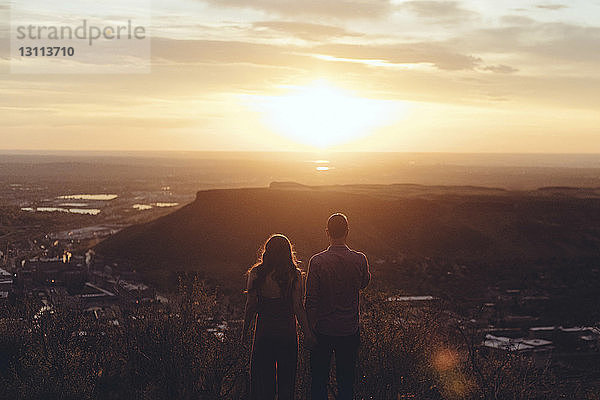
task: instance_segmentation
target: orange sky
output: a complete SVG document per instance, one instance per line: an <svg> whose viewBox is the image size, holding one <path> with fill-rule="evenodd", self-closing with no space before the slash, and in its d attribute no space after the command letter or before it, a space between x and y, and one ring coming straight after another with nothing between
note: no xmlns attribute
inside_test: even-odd
<svg viewBox="0 0 600 400"><path fill-rule="evenodd" d="M0 149L124 150L311 150L318 146L336 150L484 152L600 152L600 3L580 0L565 2L494 1L306 0L177 0L152 3L152 72L148 74L123 74L27 75L0 73ZM0 54L0 66L7 64L6 54ZM325 90L326 100L316 99ZM133 8L126 17L136 17Z"/></svg>

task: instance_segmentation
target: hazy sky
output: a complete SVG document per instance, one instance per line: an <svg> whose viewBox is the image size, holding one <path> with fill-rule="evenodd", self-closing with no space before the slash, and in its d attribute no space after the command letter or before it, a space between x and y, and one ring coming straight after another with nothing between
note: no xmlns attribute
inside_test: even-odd
<svg viewBox="0 0 600 400"><path fill-rule="evenodd" d="M311 144L327 144L338 150L444 151L455 152L600 152L600 0L572 0L568 2L495 1L307 0L154 0L152 8L152 74L90 75L36 75L0 74L0 149L173 150L311 150ZM329 137L318 126L340 130ZM0 63L7 64L6 52L0 55ZM133 7L126 16L136 18ZM322 92L324 100L312 101Z"/></svg>

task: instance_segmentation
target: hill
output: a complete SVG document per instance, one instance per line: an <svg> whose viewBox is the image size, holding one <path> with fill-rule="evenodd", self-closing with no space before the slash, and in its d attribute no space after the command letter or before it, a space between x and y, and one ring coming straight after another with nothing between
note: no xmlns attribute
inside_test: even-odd
<svg viewBox="0 0 600 400"><path fill-rule="evenodd" d="M98 254L128 260L143 269L201 269L221 270L233 268L237 273L251 264L262 241L271 233L279 232L287 234L295 245L300 259L306 261L311 255L327 246L323 225L330 214L337 211L345 212L350 218L350 245L365 251L372 257L429 257L460 261L534 260L577 257L600 258L600 200L596 189L581 191L558 188L529 191L509 191L495 188L404 185L349 185L313 187L292 183L274 183L267 188L209 190L198 192L195 201L171 214L147 223L130 227L102 242L97 247Z"/></svg>

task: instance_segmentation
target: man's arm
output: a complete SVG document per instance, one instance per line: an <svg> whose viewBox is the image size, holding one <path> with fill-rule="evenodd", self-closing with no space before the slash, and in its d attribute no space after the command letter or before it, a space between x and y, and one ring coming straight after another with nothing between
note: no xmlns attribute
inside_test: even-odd
<svg viewBox="0 0 600 400"><path fill-rule="evenodd" d="M371 275L368 261L366 255L363 254L363 257L364 263L362 266L362 274L361 289L365 289L369 283L371 279Z"/></svg>
<svg viewBox="0 0 600 400"><path fill-rule="evenodd" d="M314 331L317 323L317 309L319 298L319 280L317 263L314 257L309 262L306 281L305 300L305 307L308 319L309 326L312 331Z"/></svg>

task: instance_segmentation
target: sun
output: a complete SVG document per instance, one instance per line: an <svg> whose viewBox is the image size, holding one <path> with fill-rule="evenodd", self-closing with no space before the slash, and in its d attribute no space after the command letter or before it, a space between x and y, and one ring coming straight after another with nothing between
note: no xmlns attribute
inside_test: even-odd
<svg viewBox="0 0 600 400"><path fill-rule="evenodd" d="M397 102L359 97L352 93L334 86L325 81L317 81L309 85L289 87L288 93L278 96L252 96L252 107L264 114L266 123L275 131L299 143L305 144L320 149L325 149L351 141L369 134L375 129L387 124L397 115L399 111Z"/></svg>

